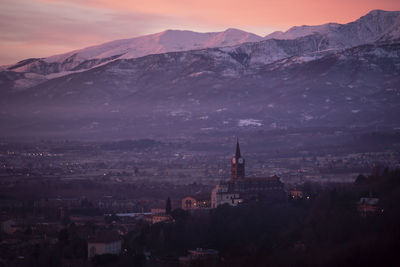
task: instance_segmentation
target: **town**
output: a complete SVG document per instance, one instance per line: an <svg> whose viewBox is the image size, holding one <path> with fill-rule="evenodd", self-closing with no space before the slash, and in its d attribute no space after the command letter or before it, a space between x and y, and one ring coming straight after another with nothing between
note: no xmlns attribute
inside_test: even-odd
<svg viewBox="0 0 400 267"><path fill-rule="evenodd" d="M285 0L275 1L207 1L1 0L0 9L0 267L353 267L400 266L400 16L400 1L328 1Z"/></svg>
<svg viewBox="0 0 400 267"><path fill-rule="evenodd" d="M342 212L364 225L369 220L382 220L373 224L377 226L387 222L385 216L398 216L398 208L389 206L397 197L394 192L399 189L399 154L394 150L375 151L321 156L311 152L265 158L261 155L245 154L246 148L236 140L236 148L231 142L231 148L221 155L190 150L179 144L157 142L153 140L139 140L107 143L57 142L44 142L29 144L2 143L0 159L1 186L0 191L1 224L0 263L4 266L72 266L156 266L160 265L181 266L241 266L234 260L247 260L243 253L237 253L237 239L233 238L233 244L226 247L229 231L236 231L227 218L238 215L236 224L260 230L259 227L280 221L284 225L288 224L287 219L297 216L304 219L311 209L321 209L326 205L346 205L335 212ZM303 234L295 238L286 237L290 250L304 262L308 262L307 252L312 251L316 241L307 240ZM253 260L258 263L280 263L279 250L276 243L270 243L267 250L270 256L260 259L263 246L257 248ZM214 241L204 230L217 231L216 227L227 227L227 232ZM250 232L243 242L256 242L260 241ZM269 229L266 233L268 242L277 242ZM275 222L267 216L275 211L280 210ZM289 226L298 231L303 231L297 223L291 222ZM394 183L395 188L387 189L386 182ZM228 216L220 221L212 223L218 216ZM240 216L247 216L255 221L250 222ZM343 229L349 232L348 225L344 224Z"/></svg>

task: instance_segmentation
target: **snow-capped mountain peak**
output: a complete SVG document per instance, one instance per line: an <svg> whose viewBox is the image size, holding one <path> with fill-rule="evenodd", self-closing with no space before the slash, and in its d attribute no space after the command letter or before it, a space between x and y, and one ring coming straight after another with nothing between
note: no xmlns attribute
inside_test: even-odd
<svg viewBox="0 0 400 267"><path fill-rule="evenodd" d="M59 62L65 60L73 55L78 59L83 59L88 60L92 59L105 58L122 55L122 58L135 58L151 54L207 48L214 47L229 46L238 45L245 42L250 42L259 41L263 38L254 34L235 29L228 29L222 32L217 32L201 33L185 30L167 30L158 33L127 39L118 40L105 43L100 45L88 47L81 50L74 51L60 55L52 56L45 59L48 62Z"/></svg>
<svg viewBox="0 0 400 267"><path fill-rule="evenodd" d="M117 40L94 46L42 59L27 59L10 66L4 66L4 70L22 73L28 73L20 80L27 81L19 83L29 85L38 84L46 80L77 72L88 70L121 59L128 59L137 58L153 54L160 54L170 52L188 51L219 47L229 47L228 50L243 44L242 49L244 53L250 53L253 48L252 43L257 42L257 49L253 51L251 60L242 58L243 54L237 56L243 60L243 64L254 63L269 63L287 56L298 54L300 50L305 53L316 52L331 52L364 44L368 44L376 42L392 42L400 39L400 11L393 11L374 10L355 21L347 24L329 23L321 25L311 26L306 25L293 27L285 32L275 32L263 38L257 35L237 29L231 28L221 32L200 33L187 30L167 30L162 32L126 39ZM280 42L272 39L290 40L292 42Z"/></svg>
<svg viewBox="0 0 400 267"><path fill-rule="evenodd" d="M141 57L146 55L208 48L239 45L246 42L254 42L262 40L262 37L243 31L235 29L228 29L222 32L214 32L202 33L185 30L166 30L162 32L126 39L112 41L78 50L41 59L23 60L8 69L19 72L33 72L41 74L60 73L58 72L72 71L95 66L100 63L117 59L128 59ZM53 64L51 69L43 67L47 64ZM82 62L91 62L82 66Z"/></svg>
<svg viewBox="0 0 400 267"><path fill-rule="evenodd" d="M265 36L264 39L294 39L317 33L325 36L330 40L331 47L338 48L346 48L362 44L374 42L380 40L394 39L400 37L400 11L394 11L372 10L372 11L353 22L347 24L329 23L321 25L311 26L306 25L293 27L285 32L278 31Z"/></svg>
<svg viewBox="0 0 400 267"><path fill-rule="evenodd" d="M263 40L260 36L237 29L231 28L230 28L226 30L217 34L211 39L207 42L206 46L209 47L213 47L232 46L240 44L247 42L255 42Z"/></svg>
<svg viewBox="0 0 400 267"><path fill-rule="evenodd" d="M286 32L278 31L272 33L264 37L266 38L263 39L294 39L302 37L316 33L322 34L326 34L330 32L331 31L333 31L341 26L341 24L333 23L327 23L327 24L312 26L305 25L292 27L288 30Z"/></svg>

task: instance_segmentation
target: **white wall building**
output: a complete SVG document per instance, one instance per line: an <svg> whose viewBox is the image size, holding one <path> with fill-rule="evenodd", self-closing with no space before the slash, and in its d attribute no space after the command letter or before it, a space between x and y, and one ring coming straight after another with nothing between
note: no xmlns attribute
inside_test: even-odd
<svg viewBox="0 0 400 267"><path fill-rule="evenodd" d="M91 258L97 255L108 254L120 254L122 245L122 241L120 236L118 234L114 233L102 233L104 234L99 234L95 237L88 240L88 258Z"/></svg>

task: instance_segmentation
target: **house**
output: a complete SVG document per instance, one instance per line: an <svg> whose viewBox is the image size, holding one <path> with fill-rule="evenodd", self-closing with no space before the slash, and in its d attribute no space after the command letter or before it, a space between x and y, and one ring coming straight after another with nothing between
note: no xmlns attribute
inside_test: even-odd
<svg viewBox="0 0 400 267"><path fill-rule="evenodd" d="M118 233L114 232L99 232L93 237L88 239L88 258L91 258L97 255L109 254L113 254L117 255L120 254L122 245L122 239L120 235Z"/></svg>
<svg viewBox="0 0 400 267"><path fill-rule="evenodd" d="M7 219L1 222L1 231L7 234L13 234L16 230L16 221L13 219Z"/></svg>
<svg viewBox="0 0 400 267"><path fill-rule="evenodd" d="M152 218L152 224L158 223L161 222L168 222L173 221L173 219L171 215L167 214L156 214L158 215L153 215Z"/></svg>
<svg viewBox="0 0 400 267"><path fill-rule="evenodd" d="M153 215L162 214L166 214L166 210L167 209L158 207L156 208L152 208L151 210L151 214Z"/></svg>
<svg viewBox="0 0 400 267"><path fill-rule="evenodd" d="M378 212L382 212L383 210L384 209L380 209L378 205L379 201L379 198L363 197L359 199L358 206L358 210L359 214L363 217L374 214Z"/></svg>
<svg viewBox="0 0 400 267"><path fill-rule="evenodd" d="M302 199L303 197L303 191L296 189L292 189L294 190L290 190L289 194L291 199Z"/></svg>
<svg viewBox="0 0 400 267"><path fill-rule="evenodd" d="M159 208L152 208L151 211L151 223L153 224L161 222L169 221L173 221L173 220L172 216L166 213L166 210L167 209L158 207Z"/></svg>

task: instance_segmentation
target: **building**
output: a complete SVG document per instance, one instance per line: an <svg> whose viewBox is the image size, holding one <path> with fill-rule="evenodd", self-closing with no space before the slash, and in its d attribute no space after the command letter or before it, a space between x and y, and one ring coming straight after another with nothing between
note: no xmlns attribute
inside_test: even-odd
<svg viewBox="0 0 400 267"><path fill-rule="evenodd" d="M205 209L207 209L211 207L211 199L209 194L201 194L203 195L188 196L182 199L181 204L181 208L184 210Z"/></svg>
<svg viewBox="0 0 400 267"><path fill-rule="evenodd" d="M116 255L120 254L122 245L122 240L119 234L115 232L101 232L103 233L98 233L95 237L89 238L88 243L88 258L91 258L97 255L110 254L114 254Z"/></svg>
<svg viewBox="0 0 400 267"><path fill-rule="evenodd" d="M359 199L358 206L358 210L359 214L363 217L367 217L365 216L370 215L377 213L378 211L383 212L383 211L381 208L380 210L378 205L379 201L379 198L363 197Z"/></svg>
<svg viewBox="0 0 400 267"><path fill-rule="evenodd" d="M151 214L153 215L166 214L166 210L165 208L157 207L155 208L151 208Z"/></svg>
<svg viewBox="0 0 400 267"><path fill-rule="evenodd" d="M211 197L211 208L215 208L219 205L228 204L232 206L236 206L244 201L240 198L238 192L233 192L229 193L227 187L223 185L219 184L218 184L215 189L212 190Z"/></svg>
<svg viewBox="0 0 400 267"><path fill-rule="evenodd" d="M152 208L151 211L151 223L153 224L161 222L168 222L173 221L173 219L171 215L166 213L166 209L164 208Z"/></svg>
<svg viewBox="0 0 400 267"><path fill-rule="evenodd" d="M16 225L16 221L13 219L6 219L1 222L1 231L7 234L13 234L16 230L17 229Z"/></svg>
<svg viewBox="0 0 400 267"><path fill-rule="evenodd" d="M290 190L289 194L290 198L295 200L298 199L302 199L303 197L303 191L296 189L292 189L294 190Z"/></svg>
<svg viewBox="0 0 400 267"><path fill-rule="evenodd" d="M211 201L211 207L215 208L220 205L227 204L235 206L245 201L255 201L268 202L283 201L287 200L287 195L284 190L284 185L277 176L267 177L245 177L245 161L241 154L240 150L239 141L237 140L235 153L231 161L231 179L227 181L221 181L212 192Z"/></svg>
<svg viewBox="0 0 400 267"><path fill-rule="evenodd" d="M152 224L163 222L172 222L174 221L171 215L165 214L160 214L156 215L152 215Z"/></svg>

